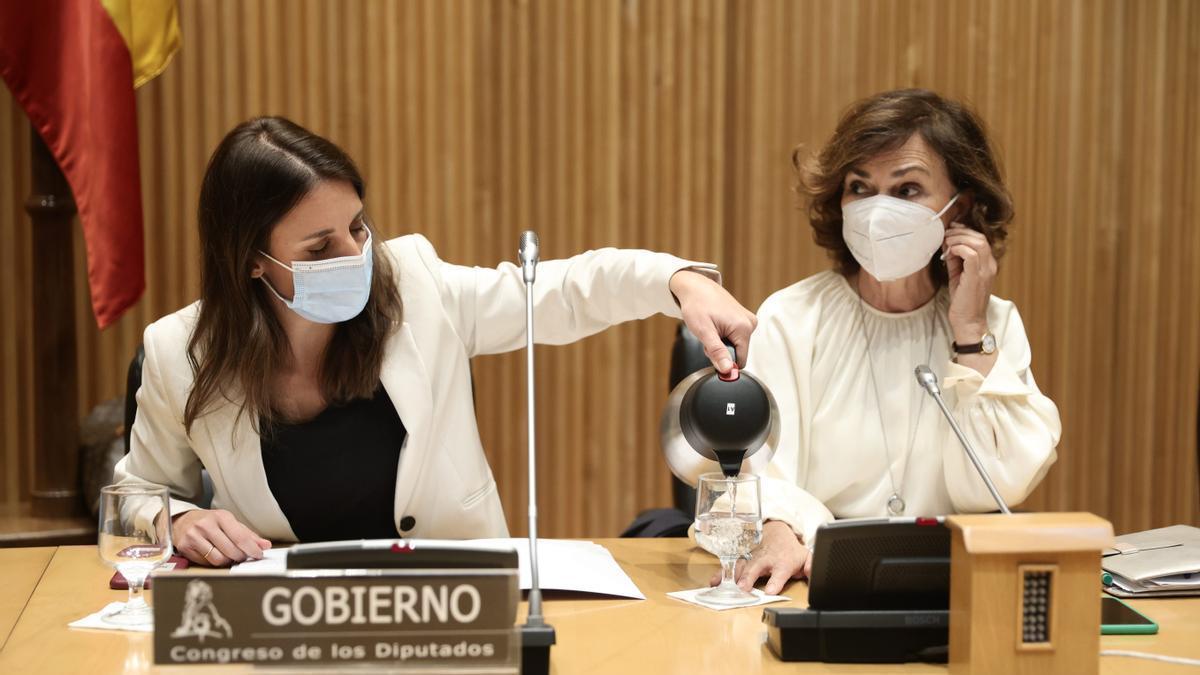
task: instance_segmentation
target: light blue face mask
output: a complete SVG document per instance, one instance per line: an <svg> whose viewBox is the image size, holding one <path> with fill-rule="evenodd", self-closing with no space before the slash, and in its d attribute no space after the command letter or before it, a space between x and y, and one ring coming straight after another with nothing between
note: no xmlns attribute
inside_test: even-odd
<svg viewBox="0 0 1200 675"><path fill-rule="evenodd" d="M291 301L284 298L275 290L265 276L259 277L276 297L303 318L317 323L330 324L349 320L361 313L369 299L373 269L372 236L368 228L368 237L360 254L317 261L294 261L290 267L260 250L261 254L273 262L292 272L294 295Z"/></svg>

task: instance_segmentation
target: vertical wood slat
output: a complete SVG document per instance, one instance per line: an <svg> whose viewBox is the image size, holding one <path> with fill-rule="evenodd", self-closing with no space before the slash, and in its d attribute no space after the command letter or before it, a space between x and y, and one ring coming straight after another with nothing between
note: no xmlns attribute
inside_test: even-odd
<svg viewBox="0 0 1200 675"><path fill-rule="evenodd" d="M752 308L771 292L827 266L791 191L790 150L820 148L846 103L881 89L921 85L973 102L992 128L1016 202L1017 217L996 292L1017 302L1027 326L1039 383L1059 405L1065 426L1059 462L1027 504L1032 508L1092 510L1108 517L1122 530L1197 520L1196 411L1200 369L1200 228L1195 215L1200 204L1200 10L1186 0L1038 2L1034 0L894 3L685 0L674 2L512 2L351 0L346 3L198 0L180 5L185 44L173 66L138 93L147 254L147 296L114 329L99 334L87 308L82 256L78 258L80 410L122 393L124 369L146 323L196 298L199 279L195 205L207 156L231 125L254 114L285 114L347 147L367 175L370 214L386 235L424 232L447 261L487 265L512 258L517 232L536 227L554 256L605 245L649 247L722 263L727 286ZM639 509L669 503L667 476L657 451L657 412L663 400L672 323L662 318L616 328L577 345L543 349L538 356L544 529L551 536L601 536L617 533ZM0 444L0 501L10 506L28 497L30 463L29 258L36 239L19 207L28 191L26 121L5 90L0 101L0 221ZM478 358L473 365L480 428L514 532L524 532L523 354Z"/></svg>
<svg viewBox="0 0 1200 675"><path fill-rule="evenodd" d="M6 508L14 508L19 500L28 500L32 474L32 456L25 450L32 445L32 419L30 407L26 403L33 394L27 355L31 353L30 327L29 284L31 248L29 222L23 207L31 188L31 179L29 171L30 141L28 121L18 107L7 102L0 110L0 161L13 168L0 177L0 217L7 223L21 222L24 226L19 232L11 228L2 236L7 245L0 247L0 320L6 328L0 335L0 356L4 380L0 384L0 409L4 422L0 437L4 445L3 478L0 484Z"/></svg>

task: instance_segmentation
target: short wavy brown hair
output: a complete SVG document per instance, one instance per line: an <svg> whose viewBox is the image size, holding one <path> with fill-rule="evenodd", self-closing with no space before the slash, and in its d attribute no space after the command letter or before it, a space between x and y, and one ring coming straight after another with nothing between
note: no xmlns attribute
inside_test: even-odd
<svg viewBox="0 0 1200 675"><path fill-rule="evenodd" d="M998 160L980 117L966 105L924 89L904 89L884 92L855 102L843 114L832 137L818 154L806 158L801 147L793 152L792 161L798 175L797 192L807 199L808 213L816 244L828 250L843 275L858 272L859 265L844 241L841 204L845 177L851 167L860 164L881 153L899 148L916 133L944 160L952 183L963 193L972 196L972 208L960 221L985 235L997 260L1002 256L1013 212L1011 196L1002 179ZM938 287L947 283L946 268L941 265L931 265L933 278Z"/></svg>

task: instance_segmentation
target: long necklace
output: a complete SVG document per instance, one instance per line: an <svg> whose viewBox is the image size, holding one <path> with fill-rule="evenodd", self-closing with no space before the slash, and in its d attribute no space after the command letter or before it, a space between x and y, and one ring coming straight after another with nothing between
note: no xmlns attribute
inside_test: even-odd
<svg viewBox="0 0 1200 675"><path fill-rule="evenodd" d="M886 504L888 514L894 517L902 515L907 507L893 476L891 456L882 409L882 402L873 365L871 341L865 323L865 302L858 291L860 326L864 339L872 386L877 404L877 410L884 447L887 472L892 492ZM926 397L921 396L916 420L911 433L906 464L902 481L906 476L920 423ZM937 312L935 295L935 305L931 314L929 343L926 364L931 360Z"/></svg>

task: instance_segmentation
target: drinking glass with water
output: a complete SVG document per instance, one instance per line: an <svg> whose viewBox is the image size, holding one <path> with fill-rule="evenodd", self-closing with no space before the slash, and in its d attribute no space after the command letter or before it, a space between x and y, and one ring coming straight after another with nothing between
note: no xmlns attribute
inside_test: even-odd
<svg viewBox="0 0 1200 675"><path fill-rule="evenodd" d="M735 477L728 477L721 473L709 473L701 476L699 481L695 522L695 537L701 547L719 557L722 567L721 584L698 594L697 598L717 604L736 605L750 604L756 601L756 596L740 589L736 584L736 562L747 555L762 541L762 519L759 477L753 475L741 474Z"/></svg>

